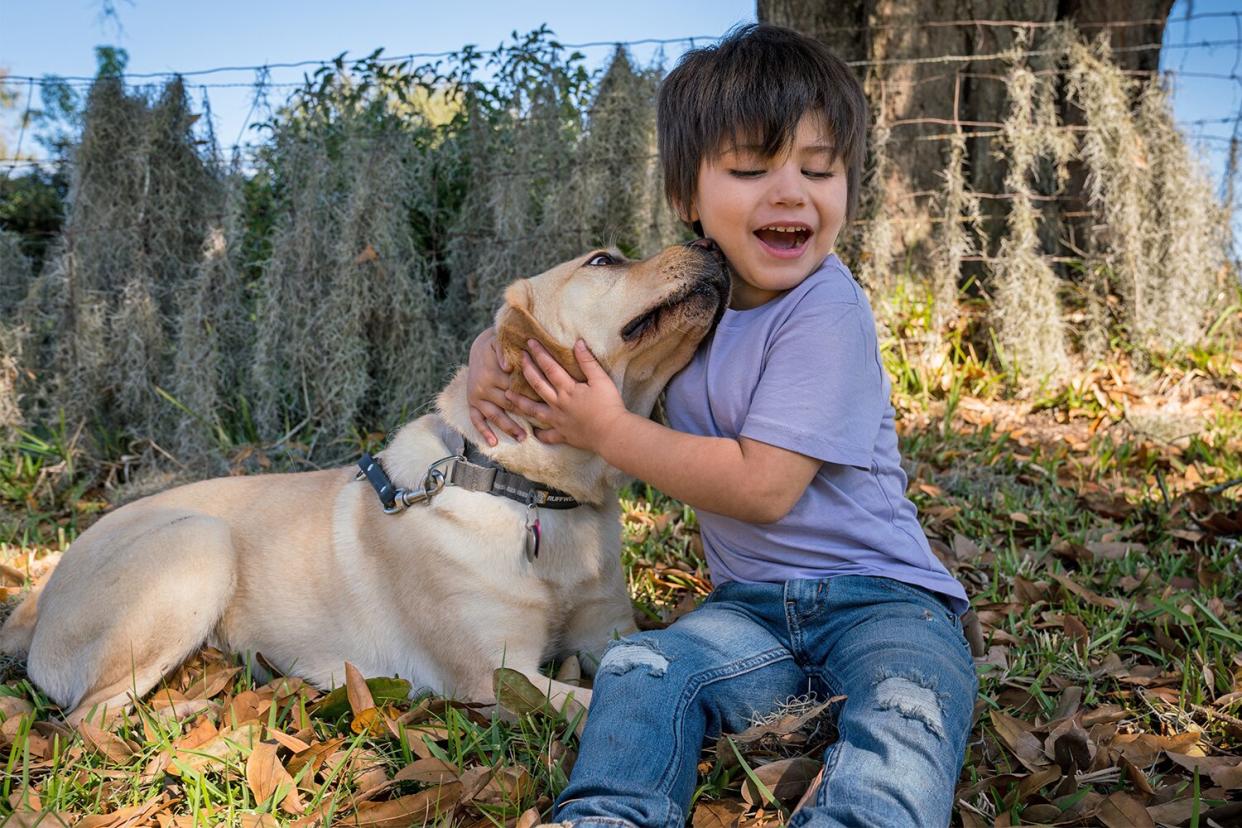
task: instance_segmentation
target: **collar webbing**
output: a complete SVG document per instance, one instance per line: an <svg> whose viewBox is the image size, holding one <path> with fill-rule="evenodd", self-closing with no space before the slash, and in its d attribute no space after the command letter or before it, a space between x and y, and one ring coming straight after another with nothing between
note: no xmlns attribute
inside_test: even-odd
<svg viewBox="0 0 1242 828"><path fill-rule="evenodd" d="M456 454L430 466L421 484L417 489L400 488L395 485L378 460L365 452L359 462L359 477L365 477L374 489L386 513L394 513L415 503L428 501L444 487L450 485L472 491L505 497L529 506L553 509L571 509L582 504L565 492L547 486L510 471L486 456L473 444L457 433L457 440L460 444Z"/></svg>

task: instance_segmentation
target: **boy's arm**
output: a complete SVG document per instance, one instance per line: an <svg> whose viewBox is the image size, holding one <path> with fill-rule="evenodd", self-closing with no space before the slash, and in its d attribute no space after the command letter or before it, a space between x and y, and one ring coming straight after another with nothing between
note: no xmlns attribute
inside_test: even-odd
<svg viewBox="0 0 1242 828"><path fill-rule="evenodd" d="M550 426L536 435L547 442L564 442L596 452L615 467L692 506L752 523L769 523L783 518L800 498L822 464L819 460L755 440L706 437L675 431L626 410L616 387L581 341L575 345L575 355L588 381L577 383L537 342L527 344L533 357L524 356L523 373L545 402L541 404L513 394L508 399L520 412Z"/></svg>

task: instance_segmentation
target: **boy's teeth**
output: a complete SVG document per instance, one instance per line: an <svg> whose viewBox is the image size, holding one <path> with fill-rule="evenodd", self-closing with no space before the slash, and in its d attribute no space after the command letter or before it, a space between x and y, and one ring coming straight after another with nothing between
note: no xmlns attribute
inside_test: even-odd
<svg viewBox="0 0 1242 828"><path fill-rule="evenodd" d="M755 232L755 235L770 246L785 249L793 249L801 246L811 234L807 228L800 226L770 225L761 228Z"/></svg>

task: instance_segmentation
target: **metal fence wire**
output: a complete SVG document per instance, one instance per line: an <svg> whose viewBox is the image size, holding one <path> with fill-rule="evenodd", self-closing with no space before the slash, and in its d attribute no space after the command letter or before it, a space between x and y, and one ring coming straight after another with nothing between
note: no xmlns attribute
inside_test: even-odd
<svg viewBox="0 0 1242 828"><path fill-rule="evenodd" d="M59 415L148 440L184 463L219 467L233 445L258 439L322 457L371 429L391 427L424 407L496 308L504 284L604 243L638 254L687 237L664 198L654 139L654 98L668 46L707 45L714 38L561 44L544 35L498 49L201 69L179 73L125 73L104 78L8 76L24 111L13 156L0 160L11 184L35 167L63 175L70 195L61 227L0 232L0 419L31 421ZM899 280L925 293L935 318L925 348L960 320L966 300L982 299L993 357L1035 382L1064 374L1072 359L1097 353L1120 331L1142 352L1179 347L1203 337L1235 294L1230 234L1242 123L1242 36L1108 48L1094 33L1153 21L1115 21L1084 31L1029 21L963 20L916 24L997 29L1008 35L1010 47L990 52L858 61L874 106L862 212L838 250L869 290L883 322L886 298ZM73 144L57 159L30 158L32 117L42 88L79 95L83 114ZM1119 67L1117 53L1162 50L1168 55L1232 49L1231 72L1138 72ZM1175 123L1167 90L1206 80L1230 87L1215 113ZM248 88L250 108L236 141L215 137L212 100ZM990 118L961 115L964 84L1004 102ZM918 93L925 103L915 115L895 118L883 102ZM1216 21L1242 31L1242 13L1202 13L1184 19ZM447 102L433 97L456 80L475 91ZM933 176L909 177L911 158L930 159Z"/></svg>

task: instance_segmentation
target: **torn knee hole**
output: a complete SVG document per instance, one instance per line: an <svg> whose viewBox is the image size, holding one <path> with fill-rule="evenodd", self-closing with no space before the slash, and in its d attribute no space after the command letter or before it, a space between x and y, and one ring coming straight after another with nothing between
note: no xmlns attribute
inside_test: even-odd
<svg viewBox="0 0 1242 828"><path fill-rule="evenodd" d="M640 667L645 669L647 675L656 678L664 676L668 665L668 660L651 641L644 640L626 641L615 644L606 651L599 665L598 672L620 675Z"/></svg>
<svg viewBox="0 0 1242 828"><path fill-rule="evenodd" d="M918 674L910 675L890 675L882 677L875 685L876 691L875 710L880 711L893 711L904 718L919 722L932 734L943 740L944 736L942 695L936 690L935 683Z"/></svg>

